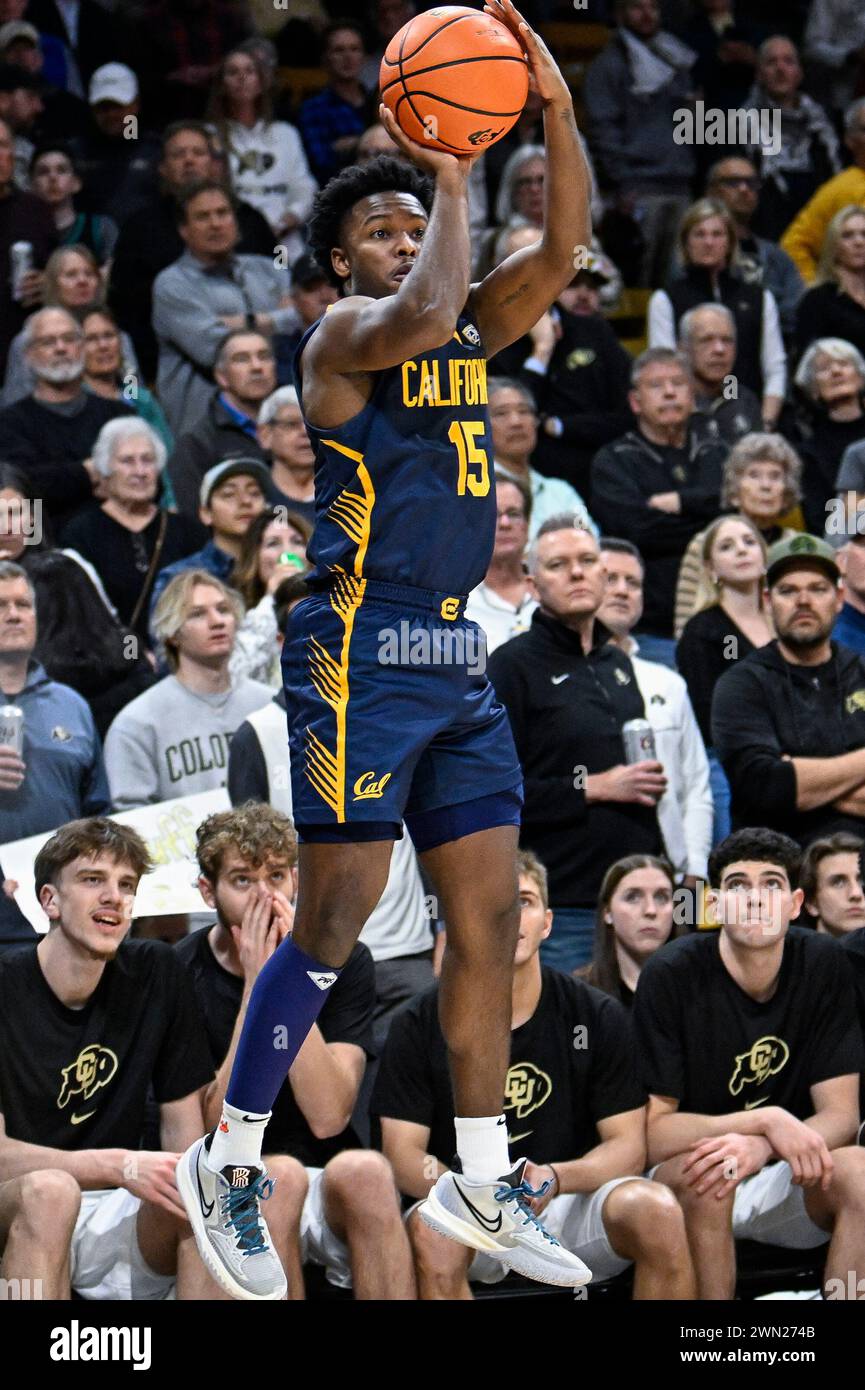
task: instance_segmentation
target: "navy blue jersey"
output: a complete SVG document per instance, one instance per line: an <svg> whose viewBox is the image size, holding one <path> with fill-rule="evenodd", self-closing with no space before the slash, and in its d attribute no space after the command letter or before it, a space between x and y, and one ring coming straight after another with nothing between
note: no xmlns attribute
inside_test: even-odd
<svg viewBox="0 0 865 1390"><path fill-rule="evenodd" d="M464 596L483 579L492 555L496 521L492 441L487 406L486 360L477 327L463 314L449 342L376 374L370 401L356 416L336 429L320 430L305 422L315 454L315 529L307 552L313 565L310 581L330 580L339 573ZM298 395L302 396L301 354L321 319L301 339L294 361Z"/></svg>

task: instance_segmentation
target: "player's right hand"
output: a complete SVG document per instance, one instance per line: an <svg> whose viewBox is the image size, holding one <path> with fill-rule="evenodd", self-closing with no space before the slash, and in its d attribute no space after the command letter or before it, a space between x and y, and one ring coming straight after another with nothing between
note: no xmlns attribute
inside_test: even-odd
<svg viewBox="0 0 865 1390"><path fill-rule="evenodd" d="M16 791L23 782L26 771L26 765L16 751L12 747L4 746L0 748L0 790Z"/></svg>
<svg viewBox="0 0 865 1390"><path fill-rule="evenodd" d="M422 169L436 177L450 172L467 176L482 151L475 155L457 156L409 138L401 129L390 110L382 103L379 107L380 119L388 133L405 156Z"/></svg>
<svg viewBox="0 0 865 1390"><path fill-rule="evenodd" d="M119 1185L142 1200L151 1202L182 1220L186 1220L186 1211L176 1185L175 1168L182 1154L157 1151L130 1151L123 1153Z"/></svg>
<svg viewBox="0 0 865 1390"><path fill-rule="evenodd" d="M835 1164L823 1136L781 1107L773 1106L762 1112L763 1132L776 1154L790 1165L794 1183L807 1188L819 1185L824 1190L828 1187Z"/></svg>

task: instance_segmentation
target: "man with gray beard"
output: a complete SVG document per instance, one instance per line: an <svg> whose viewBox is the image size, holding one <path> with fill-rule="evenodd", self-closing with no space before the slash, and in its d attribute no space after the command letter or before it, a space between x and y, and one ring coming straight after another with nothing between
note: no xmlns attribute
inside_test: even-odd
<svg viewBox="0 0 865 1390"><path fill-rule="evenodd" d="M89 455L101 428L109 419L135 413L129 405L91 394L83 389L84 343L82 327L64 308L45 308L31 315L25 326L26 359L37 381L32 394L0 411L0 458L20 469L31 485L31 496L42 498L45 511L56 528L76 509L91 500L97 475Z"/></svg>

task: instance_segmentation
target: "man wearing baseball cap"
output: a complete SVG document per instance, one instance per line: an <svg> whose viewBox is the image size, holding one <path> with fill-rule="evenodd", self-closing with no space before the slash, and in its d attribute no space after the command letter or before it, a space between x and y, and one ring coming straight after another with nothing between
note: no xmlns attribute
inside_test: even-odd
<svg viewBox="0 0 865 1390"><path fill-rule="evenodd" d="M803 847L816 838L844 830L861 836L865 830L865 658L832 640L832 629L844 599L836 553L825 540L804 533L777 542L768 552L765 599L778 637L740 662L731 648L731 669L717 682L712 709L712 737L731 785L734 828L761 824L793 836Z"/></svg>
<svg viewBox="0 0 865 1390"><path fill-rule="evenodd" d="M90 80L87 94L91 120L91 129L72 143L72 153L81 172L84 186L82 205L86 211L109 214L119 223L142 197L151 181L160 150L159 142L153 134L141 129L139 119L139 82L133 70L123 63L109 62L96 69Z"/></svg>
<svg viewBox="0 0 865 1390"><path fill-rule="evenodd" d="M208 470L200 482L198 518L212 533L202 550L164 567L156 576L151 597L151 617L165 587L178 574L188 569L204 570L227 583L239 554L243 539L251 523L264 507L271 488L270 472L267 466L259 457L233 457L218 462Z"/></svg>

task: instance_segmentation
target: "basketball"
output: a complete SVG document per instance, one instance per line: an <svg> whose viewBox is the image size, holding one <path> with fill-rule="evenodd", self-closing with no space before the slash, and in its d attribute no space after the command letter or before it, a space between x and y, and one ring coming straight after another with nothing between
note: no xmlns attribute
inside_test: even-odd
<svg viewBox="0 0 865 1390"><path fill-rule="evenodd" d="M458 155L475 154L502 138L518 119L528 95L528 66L520 42L504 24L486 13L460 6L441 6L413 17L389 42L380 69L381 99L391 111L404 133L417 143Z"/></svg>

